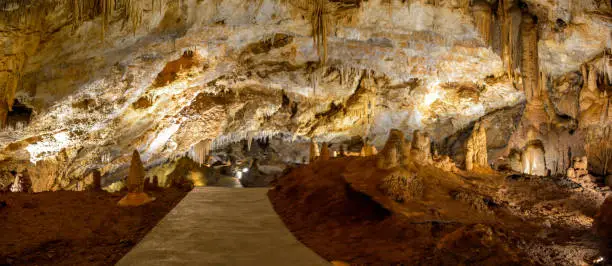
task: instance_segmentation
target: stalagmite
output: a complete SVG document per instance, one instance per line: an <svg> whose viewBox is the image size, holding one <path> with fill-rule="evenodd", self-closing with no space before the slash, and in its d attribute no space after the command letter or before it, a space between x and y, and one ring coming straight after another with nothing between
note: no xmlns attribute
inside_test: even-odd
<svg viewBox="0 0 612 266"><path fill-rule="evenodd" d="M572 178L577 178L582 177L586 175L588 175L588 161L587 156L583 156L579 157L574 157L573 159L573 163L572 167L567 170L567 177Z"/></svg>
<svg viewBox="0 0 612 266"><path fill-rule="evenodd" d="M14 181L10 188L10 191L13 192L22 192L24 191L24 187L22 183L22 178L21 174L17 174L15 177Z"/></svg>
<svg viewBox="0 0 612 266"><path fill-rule="evenodd" d="M132 157L131 164L129 169L129 173L127 179L127 184L128 194L118 202L118 206L139 206L150 202L154 200L154 199L144 192L144 184L145 172L138 151L134 150Z"/></svg>
<svg viewBox="0 0 612 266"><path fill-rule="evenodd" d="M366 141L363 146L360 152L360 156L364 157L376 155L378 153L376 148L373 144L372 146L368 141Z"/></svg>
<svg viewBox="0 0 612 266"><path fill-rule="evenodd" d="M319 156L319 148L317 143L312 140L311 139L310 148L310 153L309 162L311 163L315 161Z"/></svg>
<svg viewBox="0 0 612 266"><path fill-rule="evenodd" d="M101 189L101 174L99 170L98 169L94 169L92 172L92 179L91 190L96 191L100 191Z"/></svg>
<svg viewBox="0 0 612 266"><path fill-rule="evenodd" d="M345 150L344 145L340 145L340 149L339 154L340 157L344 157L348 155L346 154Z"/></svg>
<svg viewBox="0 0 612 266"><path fill-rule="evenodd" d="M426 133L422 133L418 130L414 130L411 147L411 158L417 158L419 159L414 161L417 163L424 164L429 164L432 162L431 147L431 141L429 135Z"/></svg>
<svg viewBox="0 0 612 266"><path fill-rule="evenodd" d="M485 45L490 45L491 37L492 11L490 5L485 2L477 2L472 8L475 24L476 28L482 39Z"/></svg>
<svg viewBox="0 0 612 266"><path fill-rule="evenodd" d="M488 168L487 145L486 131L484 126L481 122L475 123L475 125L471 135L466 144L466 149L465 162L466 170L471 171L476 167L483 168Z"/></svg>
<svg viewBox="0 0 612 266"><path fill-rule="evenodd" d="M405 156L404 149L404 135L401 131L396 129L392 129L389 134L387 141L384 147L381 151L377 156L377 167L381 169L389 169L393 168L398 167L403 160L402 156Z"/></svg>
<svg viewBox="0 0 612 266"><path fill-rule="evenodd" d="M320 155L318 159L319 160L329 160L331 155L330 152L328 145L325 141L322 145Z"/></svg>

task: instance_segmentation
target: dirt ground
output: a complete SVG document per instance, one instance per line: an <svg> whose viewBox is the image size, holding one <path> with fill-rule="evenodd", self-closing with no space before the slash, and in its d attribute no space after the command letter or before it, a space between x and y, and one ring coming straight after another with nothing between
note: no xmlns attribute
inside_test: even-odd
<svg viewBox="0 0 612 266"><path fill-rule="evenodd" d="M151 203L138 207L119 208L116 204L125 193L89 192L77 192L65 191L30 194L24 193L0 193L0 265L113 265L137 243L186 195L185 191L172 188L171 189L147 192L157 199Z"/></svg>
<svg viewBox="0 0 612 266"><path fill-rule="evenodd" d="M388 199L377 188L382 176L388 175L388 171L376 170L374 160L353 157L320 162L297 168L278 180L275 186L268 195L275 209L287 226L299 240L326 259L346 262L356 265L590 265L601 253L601 241L591 232L590 223L597 207L596 200L591 199L590 192L550 178L510 177L495 172L467 173L452 174L430 167L405 169L401 171L415 171L422 181L424 189L422 198L399 203Z"/></svg>

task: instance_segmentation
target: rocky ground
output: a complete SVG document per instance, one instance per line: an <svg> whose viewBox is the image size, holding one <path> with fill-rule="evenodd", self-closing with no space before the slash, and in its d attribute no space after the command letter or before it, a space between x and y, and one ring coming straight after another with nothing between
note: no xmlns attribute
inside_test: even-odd
<svg viewBox="0 0 612 266"><path fill-rule="evenodd" d="M163 190L148 192L157 199L144 206L129 208L118 207L117 203L125 193L87 192L73 192L65 191L30 194L26 193L0 193L0 245L0 265L113 265L135 245L186 195L185 191L172 188Z"/></svg>
<svg viewBox="0 0 612 266"><path fill-rule="evenodd" d="M456 174L445 172L431 166L411 165L390 170L377 169L373 158L350 157L319 162L298 168L281 178L268 196L285 223L298 239L326 259L358 264L447 265L467 264L474 265L589 265L606 252L602 240L592 233L591 224L603 197L601 190L582 187L566 178L547 178L505 174L483 169L471 172L460 171ZM419 186L408 185L407 190L420 190L402 202L395 201L383 194L380 185L384 177L400 173L415 173Z"/></svg>

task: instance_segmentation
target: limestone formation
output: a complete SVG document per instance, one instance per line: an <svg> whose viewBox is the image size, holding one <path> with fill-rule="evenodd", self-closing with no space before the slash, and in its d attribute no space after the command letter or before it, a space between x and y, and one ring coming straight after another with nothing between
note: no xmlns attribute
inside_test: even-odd
<svg viewBox="0 0 612 266"><path fill-rule="evenodd" d="M134 150L132 157L131 164L129 169L129 173L127 179L127 186L128 194L118 202L118 206L139 206L150 202L154 200L154 199L144 192L144 183L145 173L143 165L137 150Z"/></svg>
<svg viewBox="0 0 612 266"><path fill-rule="evenodd" d="M365 139L364 143L360 152L360 156L365 157L369 156L373 156L377 154L378 153L376 148L375 146L370 144L369 140Z"/></svg>
<svg viewBox="0 0 612 266"><path fill-rule="evenodd" d="M453 162L449 156L445 155L441 156L434 156L433 161L434 168L435 167L441 169L444 171L449 172L458 172L459 170L456 165L455 162Z"/></svg>
<svg viewBox="0 0 612 266"><path fill-rule="evenodd" d="M10 188L10 191L13 192L24 192L24 187L22 183L22 178L21 174L17 174L15 177L14 181Z"/></svg>
<svg viewBox="0 0 612 266"><path fill-rule="evenodd" d="M320 156L318 144L312 140L311 139L309 154L309 162L311 163L313 162Z"/></svg>
<svg viewBox="0 0 612 266"><path fill-rule="evenodd" d="M331 156L328 144L325 142L321 144L323 145L322 146L319 158L317 159L322 161L326 160L329 160Z"/></svg>
<svg viewBox="0 0 612 266"><path fill-rule="evenodd" d="M572 167L568 168L566 173L567 177L572 178L579 178L588 175L588 161L587 156L583 156L579 157L574 157L572 161Z"/></svg>
<svg viewBox="0 0 612 266"><path fill-rule="evenodd" d="M379 185L379 189L386 195L397 202L401 202L418 199L422 197L424 187L422 182L416 174L417 173L410 172L403 169L399 169L399 170L392 172L382 179L382 183Z"/></svg>
<svg viewBox="0 0 612 266"><path fill-rule="evenodd" d="M102 190L101 185L101 174L99 170L98 169L94 169L91 174L92 176L92 182L90 186L90 189L94 191L100 191Z"/></svg>
<svg viewBox="0 0 612 266"><path fill-rule="evenodd" d="M344 145L340 145L340 149L339 154L340 157L346 157L347 155L347 154L345 150Z"/></svg>
<svg viewBox="0 0 612 266"><path fill-rule="evenodd" d="M413 135L410 154L411 154L411 158L415 158L415 163L420 164L429 164L432 162L431 147L431 141L428 133L422 133L418 130L413 131Z"/></svg>
<svg viewBox="0 0 612 266"><path fill-rule="evenodd" d="M539 66L538 49L537 45L538 39L538 32L536 23L533 17L529 15L524 15L521 24L522 55L521 72L523 76L523 86L528 104L529 103L540 99L539 86L540 75Z"/></svg>
<svg viewBox="0 0 612 266"><path fill-rule="evenodd" d="M485 126L481 124L483 123L477 122L474 127L472 133L470 137L466 143L466 151L465 162L466 170L470 171L476 168L488 168L487 142Z"/></svg>
<svg viewBox="0 0 612 266"><path fill-rule="evenodd" d="M211 150L212 141L208 139L205 139L200 141L193 146L192 146L191 150L188 154L192 160L193 160L199 164L202 165L207 163L207 158ZM250 142L249 144L249 150L250 148Z"/></svg>
<svg viewBox="0 0 612 266"><path fill-rule="evenodd" d="M491 40L492 11L490 5L484 1L480 1L473 5L472 10L476 27L485 45L489 45Z"/></svg>
<svg viewBox="0 0 612 266"><path fill-rule="evenodd" d="M405 144L404 135L401 131L396 129L392 129L389 134L387 141L384 147L381 151L377 156L377 167L381 169L389 169L393 168L398 167L407 155L404 148Z"/></svg>
<svg viewBox="0 0 612 266"><path fill-rule="evenodd" d="M544 147L541 141L537 140L531 140L527 145L522 155L522 161L523 173L531 175L545 176L548 175L548 171L546 167L545 158L545 154Z"/></svg>
<svg viewBox="0 0 612 266"><path fill-rule="evenodd" d="M511 149L509 156L508 154L509 167L512 171L519 172L523 172L522 159L522 153L520 150L516 149Z"/></svg>
<svg viewBox="0 0 612 266"><path fill-rule="evenodd" d="M7 118L9 110L8 107L7 103L4 101L0 101L0 128L5 128L7 124Z"/></svg>

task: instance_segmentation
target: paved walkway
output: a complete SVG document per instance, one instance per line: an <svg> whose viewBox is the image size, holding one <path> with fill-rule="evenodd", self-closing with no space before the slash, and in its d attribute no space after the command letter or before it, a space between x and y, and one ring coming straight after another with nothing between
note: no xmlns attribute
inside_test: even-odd
<svg viewBox="0 0 612 266"><path fill-rule="evenodd" d="M274 211L266 195L268 188L223 188L203 187L192 190L155 228L124 257L116 265L260 265L271 266L278 265L313 266L330 264L295 239Z"/></svg>

